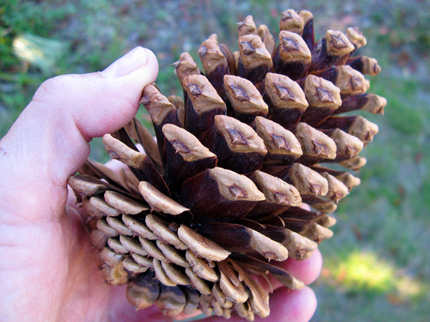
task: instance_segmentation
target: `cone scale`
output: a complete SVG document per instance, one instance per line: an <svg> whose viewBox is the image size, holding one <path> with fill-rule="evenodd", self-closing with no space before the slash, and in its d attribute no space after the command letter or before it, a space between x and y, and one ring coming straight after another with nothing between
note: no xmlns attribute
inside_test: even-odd
<svg viewBox="0 0 430 322"><path fill-rule="evenodd" d="M375 59L364 56L351 56L367 42L358 29L348 28L347 32L329 30L320 40L315 41L312 13L308 11L287 10L281 14L279 35L272 35L266 25L256 26L251 15L238 24L238 52L233 52L212 34L200 47L198 53L205 70L201 71L188 53L183 53L174 65L185 97L165 97L154 84L144 87L141 102L151 115L156 135L156 142L136 118L119 131L104 136L103 141L110 156L124 163L125 167L119 174L98 163L88 160L76 175L69 178L68 182L89 218L92 242L97 250L96 258L107 283L111 285L127 285L127 300L139 310L155 304L165 315L190 314L199 309L207 315L215 314L228 319L233 312L250 321L257 315L264 318L270 315L269 293L253 279L253 275L273 276L289 289L300 289L305 285L288 272L273 265L270 261L284 261L289 257L301 260L308 258L323 240L333 237L329 227L337 222L331 214L340 202L361 181L348 171L357 170L367 162L359 154L378 131L378 127L361 116L341 114L361 110L377 114L383 113L386 99L366 92L370 84L363 74L373 76L381 71ZM311 211L300 208L303 203L309 204ZM144 153L140 152L136 144L143 146Z"/></svg>

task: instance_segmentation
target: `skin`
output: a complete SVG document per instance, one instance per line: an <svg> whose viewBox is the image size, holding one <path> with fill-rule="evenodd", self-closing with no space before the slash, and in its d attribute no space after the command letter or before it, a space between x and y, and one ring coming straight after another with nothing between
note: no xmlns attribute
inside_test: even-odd
<svg viewBox="0 0 430 322"><path fill-rule="evenodd" d="M89 155L91 139L117 130L126 124L137 112L142 89L145 85L155 81L158 71L158 64L153 53L141 47L137 47L102 72L82 75L65 75L50 79L42 84L27 107L0 143L0 321L173 321L171 317L163 316L155 306L136 312L125 298L125 287L112 287L105 285L94 260L94 250L91 246L88 232L84 224L85 219L77 210L68 193L67 178L76 172ZM274 284L275 291L271 298L271 312L270 321L308 321L316 309L316 300L313 291L309 288L293 292ZM320 273L322 263L321 254L317 250L311 258L300 263L291 259L281 264L297 277L308 284L314 281ZM209 317L204 321L222 321L217 317ZM239 320L236 315L231 321Z"/></svg>

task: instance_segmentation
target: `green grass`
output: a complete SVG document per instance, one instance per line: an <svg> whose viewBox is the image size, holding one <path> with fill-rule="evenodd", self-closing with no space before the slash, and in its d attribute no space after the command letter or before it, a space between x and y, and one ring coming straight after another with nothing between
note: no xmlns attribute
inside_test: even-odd
<svg viewBox="0 0 430 322"><path fill-rule="evenodd" d="M430 47L430 6L429 2L399 0L394 3L365 0L358 3L339 1L277 1L239 1L193 2L185 0L158 2L110 1L69 1L67 5L60 1L26 1L12 0L0 5L0 138L4 135L30 99L38 86L47 77L64 73L81 73L102 70L117 58L137 45L147 46L156 53L161 67L157 82L165 95L180 94L181 90L171 65L183 51L190 51L198 63L195 52L202 41L216 31L221 42L236 48L236 23L251 13L258 24L265 23L276 31L280 12L291 7L297 10L308 9L314 13L317 36L321 36L326 28L359 26L368 38L368 45L359 52L377 58L384 70L379 76L370 78L372 92L387 98L388 102L384 115L361 114L378 125L380 130L373 141L361 154L369 161L359 172L362 184L340 203L336 215L338 222L334 228L334 237L319 246L326 260L321 278L313 284L320 305L312 321L430 321L430 254L427 249L430 244L430 111L429 107L430 95L430 60L426 55ZM13 54L12 44L15 38L27 33L58 42L65 46L65 54L55 57L55 65L46 70L30 62L21 60ZM99 138L92 142L92 158L101 161L108 160ZM140 110L139 117L148 118L147 114Z"/></svg>

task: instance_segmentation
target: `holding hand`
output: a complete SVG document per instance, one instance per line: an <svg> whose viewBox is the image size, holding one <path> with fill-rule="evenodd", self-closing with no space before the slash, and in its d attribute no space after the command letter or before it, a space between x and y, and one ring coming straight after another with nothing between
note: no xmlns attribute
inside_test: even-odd
<svg viewBox="0 0 430 322"><path fill-rule="evenodd" d="M131 120L137 111L143 87L155 81L159 68L154 54L145 48L137 47L102 72L80 75L66 75L53 78L44 82L34 95L33 99L0 143L0 258L0 321L172 321L171 317L164 317L155 306L136 312L126 299L124 287L111 287L104 283L94 259L94 253L89 240L89 234L84 224L85 220L74 206L73 197L68 199L67 178L76 172L89 156L91 139L118 130ZM307 287L299 291L290 291L275 284L276 290L270 299L271 309L270 321L308 321L316 310L316 300L313 291ZM308 284L314 281L320 272L322 261L320 253L316 250L310 259L300 262L290 259L281 265L295 276ZM220 317L209 317L204 321L222 321ZM230 321L241 320L235 315Z"/></svg>

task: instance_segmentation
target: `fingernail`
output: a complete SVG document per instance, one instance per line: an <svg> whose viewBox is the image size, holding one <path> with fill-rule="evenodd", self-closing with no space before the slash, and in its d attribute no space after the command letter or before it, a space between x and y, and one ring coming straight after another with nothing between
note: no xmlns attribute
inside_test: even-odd
<svg viewBox="0 0 430 322"><path fill-rule="evenodd" d="M112 78L121 77L125 76L138 69L144 66L147 61L145 52L144 48L139 46L135 48L122 57L117 60L100 73L107 78Z"/></svg>

